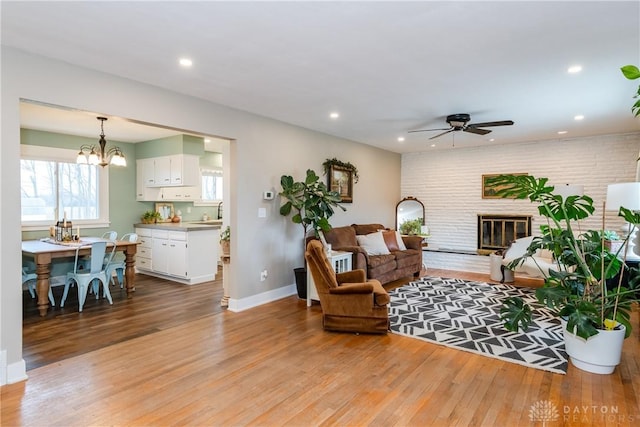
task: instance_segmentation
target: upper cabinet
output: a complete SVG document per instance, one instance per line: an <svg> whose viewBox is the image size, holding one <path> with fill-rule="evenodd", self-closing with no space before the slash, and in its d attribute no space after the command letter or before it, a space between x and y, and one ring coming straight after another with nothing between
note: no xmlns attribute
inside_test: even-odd
<svg viewBox="0 0 640 427"><path fill-rule="evenodd" d="M168 156L136 160L136 201L194 201L198 199L200 186L199 157L194 155L180 154Z"/></svg>
<svg viewBox="0 0 640 427"><path fill-rule="evenodd" d="M165 156L139 160L138 166L142 165L145 186L150 187L192 186L199 186L199 160L198 156L185 154L176 154L178 155Z"/></svg>

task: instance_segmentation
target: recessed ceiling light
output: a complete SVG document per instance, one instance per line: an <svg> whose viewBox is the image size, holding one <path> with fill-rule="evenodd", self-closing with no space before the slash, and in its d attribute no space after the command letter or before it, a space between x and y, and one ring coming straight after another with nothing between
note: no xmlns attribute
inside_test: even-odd
<svg viewBox="0 0 640 427"><path fill-rule="evenodd" d="M205 143L209 143L212 141L208 138L205 138L204 141Z"/></svg>
<svg viewBox="0 0 640 427"><path fill-rule="evenodd" d="M180 58L179 60L179 64L184 67L191 67L193 64L192 60L187 58Z"/></svg>
<svg viewBox="0 0 640 427"><path fill-rule="evenodd" d="M436 144L434 143L430 145L432 146L430 147L436 147Z"/></svg>
<svg viewBox="0 0 640 427"><path fill-rule="evenodd" d="M397 140L399 142L404 142L405 140L405 138L401 136L402 137L398 137Z"/></svg>
<svg viewBox="0 0 640 427"><path fill-rule="evenodd" d="M584 115L576 115L575 117L574 115L574 120L579 121L584 119Z"/></svg>
<svg viewBox="0 0 640 427"><path fill-rule="evenodd" d="M578 73L582 71L582 66L580 65L572 65L574 66L570 66L567 70L568 73L573 74Z"/></svg>
<svg viewBox="0 0 640 427"><path fill-rule="evenodd" d="M494 142L495 140L495 138L491 138L490 137L489 142Z"/></svg>
<svg viewBox="0 0 640 427"><path fill-rule="evenodd" d="M565 130L561 131L558 131L557 134L562 135L567 133L567 131Z"/></svg>
<svg viewBox="0 0 640 427"><path fill-rule="evenodd" d="M340 117L340 114L337 112L331 112L329 116L330 116L331 119L336 119Z"/></svg>

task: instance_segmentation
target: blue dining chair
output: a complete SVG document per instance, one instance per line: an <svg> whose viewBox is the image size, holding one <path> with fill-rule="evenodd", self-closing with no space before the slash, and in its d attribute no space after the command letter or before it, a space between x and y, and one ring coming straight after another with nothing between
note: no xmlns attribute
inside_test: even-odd
<svg viewBox="0 0 640 427"><path fill-rule="evenodd" d="M107 269L107 277L110 282L113 282L113 272L115 272L119 283L121 288L123 288L124 282L125 259L123 253L122 256L121 257L119 253L114 256L113 261L109 265ZM122 236L120 240L123 241L127 241L135 243L138 239L138 235L135 233L127 233Z"/></svg>
<svg viewBox="0 0 640 427"><path fill-rule="evenodd" d="M27 265L22 267L22 283L23 287L26 284L28 290L32 298L36 298L36 285L37 275L35 271L35 263L27 263ZM51 286L49 286L48 296L51 306L55 306L55 302L52 291Z"/></svg>
<svg viewBox="0 0 640 427"><path fill-rule="evenodd" d="M114 255L116 246L112 245L109 253L107 253L107 241L99 241L91 244L90 267L85 269L79 269L80 265L79 252L81 247L76 248L73 273L68 271L63 295L60 305L63 308L67 297L69 288L74 282L77 287L79 306L79 311L82 312L89 288L92 282L96 281L97 287L95 290L96 294L96 299L99 298L99 286L101 283L106 299L112 304L112 298L110 293L106 271ZM105 255L107 261L105 262Z"/></svg>
<svg viewBox="0 0 640 427"><path fill-rule="evenodd" d="M115 231L111 230L111 231L104 232L101 237L101 238L107 240L114 241L116 240L118 235L117 231ZM81 257L81 264L84 268L88 268L89 266L89 257L85 256Z"/></svg>

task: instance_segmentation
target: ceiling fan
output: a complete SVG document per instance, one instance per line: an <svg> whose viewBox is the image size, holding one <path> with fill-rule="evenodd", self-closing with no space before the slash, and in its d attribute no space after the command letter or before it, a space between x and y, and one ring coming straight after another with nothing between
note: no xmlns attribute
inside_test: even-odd
<svg viewBox="0 0 640 427"><path fill-rule="evenodd" d="M470 114L454 114L447 116L446 121L450 126L450 128L422 129L407 131L410 133L417 132L442 130L443 132L428 139L434 139L451 132L458 131L463 131L481 135L485 135L493 131L486 129L482 129L483 127L506 126L512 125L515 123L510 120L478 123L468 123L470 120Z"/></svg>

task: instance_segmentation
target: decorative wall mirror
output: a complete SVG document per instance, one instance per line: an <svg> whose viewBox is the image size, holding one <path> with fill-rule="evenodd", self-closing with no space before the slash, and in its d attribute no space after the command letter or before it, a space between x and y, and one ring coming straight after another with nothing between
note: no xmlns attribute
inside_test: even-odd
<svg viewBox="0 0 640 427"><path fill-rule="evenodd" d="M423 203L414 197L410 196L401 200L396 206L396 229L400 231L403 234L422 234L421 228L425 223L425 212Z"/></svg>

